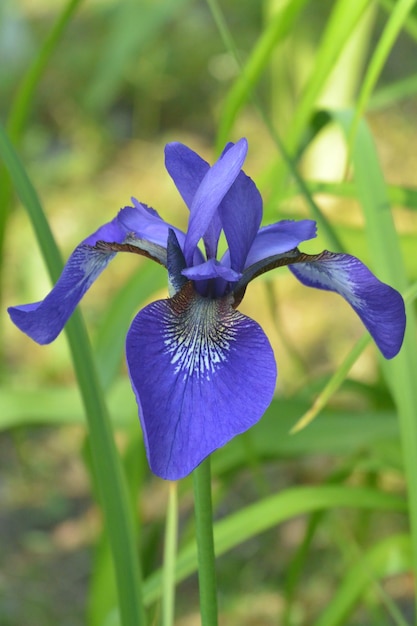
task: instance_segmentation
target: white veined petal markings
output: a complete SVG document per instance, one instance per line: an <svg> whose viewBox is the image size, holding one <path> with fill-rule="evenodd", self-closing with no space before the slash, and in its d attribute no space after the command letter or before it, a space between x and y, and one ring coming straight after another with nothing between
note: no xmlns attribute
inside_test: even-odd
<svg viewBox="0 0 417 626"><path fill-rule="evenodd" d="M241 317L225 300L214 300L202 297L194 293L190 298L181 294L171 300L172 305L166 323L163 339L166 350L170 357L170 362L174 369L175 374L183 374L184 379L190 376L209 380L219 366L227 360L229 352L237 334L236 316Z"/></svg>

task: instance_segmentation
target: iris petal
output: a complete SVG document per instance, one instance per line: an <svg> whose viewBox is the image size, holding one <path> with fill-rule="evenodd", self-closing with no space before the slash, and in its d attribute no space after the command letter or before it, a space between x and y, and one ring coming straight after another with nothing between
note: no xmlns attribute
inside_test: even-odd
<svg viewBox="0 0 417 626"><path fill-rule="evenodd" d="M229 248L231 268L242 272L249 251L257 234L262 218L262 198L254 182L241 171L219 206L219 213Z"/></svg>
<svg viewBox="0 0 417 626"><path fill-rule="evenodd" d="M316 237L316 223L312 220L307 219L297 221L287 220L283 220L260 229L255 238L246 258L245 268L269 257L287 252L295 248L302 242Z"/></svg>
<svg viewBox="0 0 417 626"><path fill-rule="evenodd" d="M389 286L379 281L365 265L355 257L345 254L338 254L325 251L313 261L289 266L292 272L304 285L330 291L337 292L345 298L359 316L384 356L389 359L395 356L401 348L405 329L405 311L403 299L399 293Z"/></svg>
<svg viewBox="0 0 417 626"><path fill-rule="evenodd" d="M191 208L193 200L198 188L204 177L210 168L210 165L196 153L185 145L178 142L173 142L166 145L165 150L165 166L172 179L188 208Z"/></svg>
<svg viewBox="0 0 417 626"><path fill-rule="evenodd" d="M191 280L195 281L216 278L221 278L227 281L236 282L241 278L242 274L232 269L221 264L214 259L211 259L199 265L182 270L182 274Z"/></svg>
<svg viewBox="0 0 417 626"><path fill-rule="evenodd" d="M153 472L165 479L177 480L187 475L209 454L249 428L259 420L272 399L276 377L276 367L272 350L267 338L257 323L232 309L227 299L213 300L197 296L189 284L172 299L154 302L141 311L134 320L128 334L126 345L129 374L137 398L149 463Z"/></svg>
<svg viewBox="0 0 417 626"><path fill-rule="evenodd" d="M18 328L27 334L34 340L41 344L48 344L56 338L73 312L76 306L91 285L117 253L93 248L98 241L104 241L120 243L125 239L127 232L116 217L112 222L105 224L81 243L70 256L60 277L52 290L42 302L8 308L8 311L12 320Z"/></svg>
<svg viewBox="0 0 417 626"><path fill-rule="evenodd" d="M183 250L185 239L185 234L180 230L171 225L161 218L155 210L139 202L132 196L133 207L126 207L119 212L118 217L118 221L123 228L132 233L139 239L143 239L161 246L167 247L169 229L174 230L178 241Z"/></svg>
<svg viewBox="0 0 417 626"><path fill-rule="evenodd" d="M165 147L165 166L188 208L191 209L194 197L204 177L210 169L210 165L196 153L185 145L178 142L172 142ZM218 240L222 226L216 210L203 236L207 254L210 259L216 256Z"/></svg>
<svg viewBox="0 0 417 626"><path fill-rule="evenodd" d="M184 249L185 258L188 266L192 265L193 255L198 243L205 235L217 211L219 205L239 174L247 153L247 143L246 139L242 139L232 147L208 170L194 196L190 212L189 224Z"/></svg>

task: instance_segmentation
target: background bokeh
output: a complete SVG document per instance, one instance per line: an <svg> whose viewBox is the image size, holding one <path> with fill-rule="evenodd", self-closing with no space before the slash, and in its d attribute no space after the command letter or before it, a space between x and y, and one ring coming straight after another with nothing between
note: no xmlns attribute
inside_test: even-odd
<svg viewBox="0 0 417 626"><path fill-rule="evenodd" d="M294 0L271 1L133 0L3 0L0 4L0 117L35 187L64 258L87 235L114 216L134 196L180 227L186 227L187 213L163 165L163 147L169 141L182 141L213 163L224 142L247 136L250 148L245 170L256 182L265 200L265 222L311 216L311 207L283 163L273 128L278 132L323 215L347 251L363 259L378 276L379 267L364 226L366 218L352 172L348 142L329 112L359 111L373 140L392 206L406 274L411 285L417 281L417 195L415 174L417 163L417 12L414 6L404 19L361 111L358 101L396 2L363 2L356 22L346 22L346 41L338 47L337 36L349 11L347 2ZM35 345L9 322L5 306L42 299L50 287L47 270L28 218L4 168L0 171L1 255L0 522L0 623L6 626L118 624L113 610L102 616L96 602L115 586L103 556L102 521L91 473L90 453L82 407L64 334L48 347ZM300 485L344 484L372 488L408 500L395 396L374 345L370 343L341 376L342 383L312 424L295 436L288 432L308 409L365 330L341 297L302 288L284 267L251 284L241 308L265 327L276 354L279 372L276 400L253 437L241 438L213 456L214 499L219 519L267 496ZM376 543L407 532L409 522L403 511L367 510L339 510L297 517L259 533L220 557L218 566L221 623L229 625L312 624L337 624L412 624L414 592L410 565L395 541L392 554L401 564L389 579L390 567L373 574L337 620L322 613L339 587ZM145 578L161 564L167 484L150 475L145 460L134 400L127 380L122 347L130 318L147 302L166 295L165 272L142 258L119 255L81 303L110 409L116 437L133 490L141 533L141 559ZM178 625L199 624L197 580L194 574L178 587L177 605ZM190 482L181 483L180 547L192 536ZM325 229L319 229L319 237L302 248L314 253L330 246ZM216 6L233 38L236 50L219 29ZM45 62L32 86L26 80L38 60ZM49 50L44 47L61 18L63 26ZM157 603L149 609L157 624ZM272 28L281 14L281 27Z"/></svg>

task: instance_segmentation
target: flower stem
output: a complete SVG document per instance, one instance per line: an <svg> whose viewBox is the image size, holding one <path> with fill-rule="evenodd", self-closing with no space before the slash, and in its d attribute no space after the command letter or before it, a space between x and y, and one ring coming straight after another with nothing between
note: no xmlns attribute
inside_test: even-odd
<svg viewBox="0 0 417 626"><path fill-rule="evenodd" d="M217 598L213 528L211 488L210 456L201 465L194 470L193 475L194 501L195 511L196 537L198 553L198 564L201 622L202 626L217 626Z"/></svg>
<svg viewBox="0 0 417 626"><path fill-rule="evenodd" d="M177 543L178 515L178 505L177 482L169 481L169 493L165 534L163 577L162 614L162 626L174 626L175 600L175 571Z"/></svg>

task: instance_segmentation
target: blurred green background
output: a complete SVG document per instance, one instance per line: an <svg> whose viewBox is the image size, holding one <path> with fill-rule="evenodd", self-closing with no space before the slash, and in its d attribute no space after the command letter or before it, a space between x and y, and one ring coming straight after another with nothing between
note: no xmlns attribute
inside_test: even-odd
<svg viewBox="0 0 417 626"><path fill-rule="evenodd" d="M327 112L354 111L395 2L359 2L364 8L352 22L331 21L348 2L223 0L218 3L250 82L246 89L241 68L213 16L213 4L195 0L87 0L67 3L56 0L2 0L0 7L0 115L38 193L64 259L82 239L110 218L134 196L183 228L188 215L163 165L163 146L169 141L182 141L212 162L225 141L247 136L250 148L245 170L257 183L265 201L265 222L311 216L311 208L283 164L271 126L277 130L311 190L324 218L347 251L358 256L378 274L378 266L364 232L364 213L346 161L346 140ZM4 307L43 298L51 284L26 213L3 169L0 180L1 222L2 355L0 401L0 623L5 626L73 626L85 623L85 611L95 603L89 580L97 578L101 563L92 549L100 534L101 518L92 493L84 418L64 335L47 348L33 344L10 323ZM214 457L217 517L266 495L295 485L345 481L404 496L406 492L396 410L374 346L369 343L322 414L296 437L288 434L363 333L361 324L340 297L304 289L283 269L250 286L241 309L263 325L276 352L279 371L277 400L252 439L233 443ZM219 560L220 607L224 625L312 624L364 547L408 528L404 514L370 512L334 512L315 521L298 518L257 535ZM165 483L148 475L133 396L126 378L122 347L130 318L147 302L166 295L164 271L139 258L119 255L81 303L127 468L142 485L137 507L143 530L142 559L146 576L160 563L167 489ZM392 203L409 282L417 282L417 194L414 188L417 162L417 12L414 6L402 23L363 108ZM396 623L392 600L411 625L413 590L410 572L406 571L370 590L348 620L333 623L382 625ZM178 625L199 624L195 576L178 587ZM33 90L19 91L66 6L71 14L48 53ZM181 523L187 540L191 505L187 479L182 486ZM308 253L331 247L324 228L317 240L302 247ZM305 544L308 557L298 547Z"/></svg>

